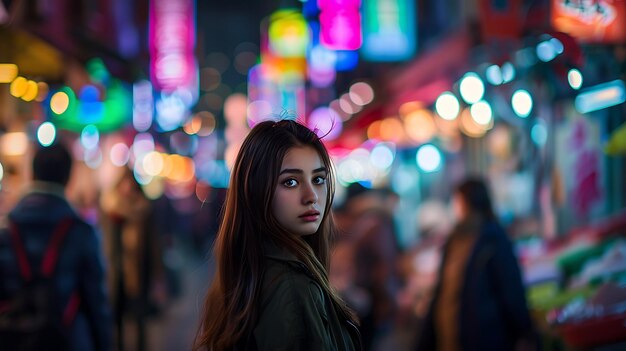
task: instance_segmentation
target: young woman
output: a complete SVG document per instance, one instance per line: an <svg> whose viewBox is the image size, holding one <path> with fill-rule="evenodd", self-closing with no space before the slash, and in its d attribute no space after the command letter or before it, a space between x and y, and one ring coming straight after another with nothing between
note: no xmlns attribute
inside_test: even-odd
<svg viewBox="0 0 626 351"><path fill-rule="evenodd" d="M334 194L332 166L327 151L317 135L296 121L282 120L261 122L254 127L243 143L234 165L220 228L214 246L214 253L217 265L215 278L208 292L194 349L215 351L230 350L360 350L360 339L353 314L328 283L329 243L334 230L334 224L330 210Z"/></svg>

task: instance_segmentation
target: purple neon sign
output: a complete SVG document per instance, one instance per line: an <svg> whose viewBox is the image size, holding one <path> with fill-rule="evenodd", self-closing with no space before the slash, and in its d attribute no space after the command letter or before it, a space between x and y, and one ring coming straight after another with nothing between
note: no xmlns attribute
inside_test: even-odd
<svg viewBox="0 0 626 351"><path fill-rule="evenodd" d="M151 69L151 79L156 89L165 92L172 92L180 88L191 88L196 80L196 73L197 69L194 56L195 38L195 9L194 0L151 0L150 7L150 14L149 37Z"/></svg>

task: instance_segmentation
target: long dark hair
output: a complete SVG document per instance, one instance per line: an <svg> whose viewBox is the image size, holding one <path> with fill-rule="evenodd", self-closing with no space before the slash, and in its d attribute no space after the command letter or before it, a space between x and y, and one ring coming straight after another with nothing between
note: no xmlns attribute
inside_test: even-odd
<svg viewBox="0 0 626 351"><path fill-rule="evenodd" d="M237 342L251 334L257 320L257 309L263 271L263 253L261 248L264 241L270 240L287 249L306 265L309 271L345 317L354 321L353 314L329 284L327 273L329 264L330 242L335 230L331 209L334 192L332 167L329 155L318 136L300 123L289 120L261 122L253 128L242 144L234 165L223 211L223 216L213 249L217 265L215 277L207 294L199 328L193 350L206 349L213 351L231 349ZM326 206L321 225L316 233L302 237L289 233L278 223L271 210L274 193L283 159L290 148L299 146L310 146L316 150L328 172L326 183L328 187Z"/></svg>

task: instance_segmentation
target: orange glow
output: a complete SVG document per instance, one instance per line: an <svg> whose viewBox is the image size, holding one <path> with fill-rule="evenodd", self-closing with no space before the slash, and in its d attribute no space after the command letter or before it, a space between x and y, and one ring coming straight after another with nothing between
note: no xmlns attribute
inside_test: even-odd
<svg viewBox="0 0 626 351"><path fill-rule="evenodd" d="M460 128L463 133L470 137L476 138L481 137L485 134L487 130L484 126L479 124L475 122L470 113L469 108L465 108L461 113L460 117Z"/></svg>
<svg viewBox="0 0 626 351"><path fill-rule="evenodd" d="M22 132L11 132L3 135L1 139L0 150L2 154L9 156L20 156L25 154L28 148L29 142L26 133Z"/></svg>
<svg viewBox="0 0 626 351"><path fill-rule="evenodd" d="M418 101L412 101L405 103L400 106L399 111L400 116L404 117L413 112L419 110L423 108L423 103L422 103Z"/></svg>
<svg viewBox="0 0 626 351"><path fill-rule="evenodd" d="M14 64L0 64L0 83L10 83L17 77L18 73L18 66Z"/></svg>
<svg viewBox="0 0 626 351"><path fill-rule="evenodd" d="M438 116L434 118L435 124L437 126L439 133L445 136L455 136L459 134L458 118L451 120L446 120Z"/></svg>
<svg viewBox="0 0 626 351"><path fill-rule="evenodd" d="M403 140L405 135L404 128L401 122L397 118L389 117L384 119L381 123L380 129L381 139L387 141L392 141L397 143Z"/></svg>
<svg viewBox="0 0 626 351"><path fill-rule="evenodd" d="M172 168L169 174L168 178L173 181L184 182L190 181L194 178L195 174L195 167L192 159L178 155L171 155L168 157L172 163Z"/></svg>
<svg viewBox="0 0 626 351"><path fill-rule="evenodd" d="M27 84L27 88L25 92L21 97L23 100L29 102L35 99L38 95L38 84L32 80L28 80L26 84Z"/></svg>
<svg viewBox="0 0 626 351"><path fill-rule="evenodd" d="M404 119L404 125L407 135L413 140L419 143L423 143L429 141L434 136L437 131L436 125L430 112L422 109L409 113Z"/></svg>
<svg viewBox="0 0 626 351"><path fill-rule="evenodd" d="M196 116L192 117L184 126L183 129L187 134L192 135L197 134L202 126L202 122L201 118L196 115Z"/></svg>
<svg viewBox="0 0 626 351"><path fill-rule="evenodd" d="M69 106L69 98L67 94L67 93L61 91L56 93L52 96L50 103L50 107L52 111L56 114L62 114L66 111Z"/></svg>
<svg viewBox="0 0 626 351"><path fill-rule="evenodd" d="M162 177L169 177L172 172L174 168L173 160L171 155L164 154L162 155L163 163L162 169L159 175Z"/></svg>
<svg viewBox="0 0 626 351"><path fill-rule="evenodd" d="M371 123L367 130L367 135L369 139L375 139L380 140L381 138L381 121L373 121L375 122Z"/></svg>
<svg viewBox="0 0 626 351"><path fill-rule="evenodd" d="M20 76L14 79L10 86L10 91L11 95L18 98L23 96L26 92L28 88L28 82L25 78Z"/></svg>

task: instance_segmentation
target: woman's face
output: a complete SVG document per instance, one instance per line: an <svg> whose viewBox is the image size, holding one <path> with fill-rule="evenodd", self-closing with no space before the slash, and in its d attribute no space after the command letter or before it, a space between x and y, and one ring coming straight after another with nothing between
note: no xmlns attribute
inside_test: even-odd
<svg viewBox="0 0 626 351"><path fill-rule="evenodd" d="M272 206L272 212L278 222L292 234L300 236L314 234L318 229L324 215L328 190L326 180L328 171L315 149L309 146L291 148L284 157L279 175Z"/></svg>

